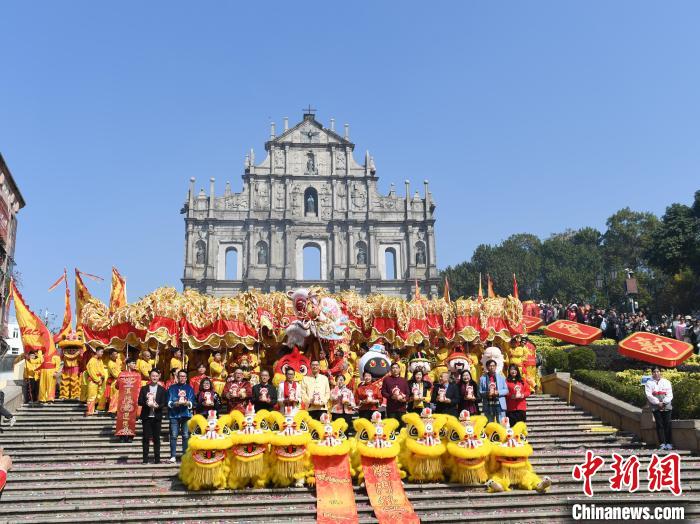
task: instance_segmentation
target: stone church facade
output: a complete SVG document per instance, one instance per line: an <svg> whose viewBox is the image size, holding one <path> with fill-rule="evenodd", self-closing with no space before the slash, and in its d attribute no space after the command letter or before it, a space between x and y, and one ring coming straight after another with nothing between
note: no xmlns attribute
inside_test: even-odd
<svg viewBox="0 0 700 524"><path fill-rule="evenodd" d="M388 195L380 195L377 190L378 179L373 157L366 153L363 165L356 162L347 124L343 136L336 132L333 118L329 128L325 128L316 120L313 110L307 110L298 124L288 129L286 118L283 132L277 136L272 123L270 138L265 144L266 158L257 164L253 150L246 156L242 192L234 193L227 181L223 195L215 195L215 180L211 177L209 193L195 191L195 178L190 179L190 190L182 212L185 216L185 264L183 286L219 296L255 288L264 291L283 291L302 286L320 285L334 292L350 289L362 294L378 292L410 297L417 281L422 293L436 296L438 283L435 244L435 205L425 180L422 197L417 191L411 196L409 182L405 181L405 196L399 196L392 185ZM317 273L308 275L311 266Z"/></svg>

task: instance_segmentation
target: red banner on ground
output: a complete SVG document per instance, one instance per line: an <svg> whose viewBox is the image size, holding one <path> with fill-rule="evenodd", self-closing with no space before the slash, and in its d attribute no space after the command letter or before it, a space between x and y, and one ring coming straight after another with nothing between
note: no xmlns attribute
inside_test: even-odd
<svg viewBox="0 0 700 524"><path fill-rule="evenodd" d="M543 320L539 317L535 316L523 315L523 323L525 327L527 333L531 333L537 329L543 324Z"/></svg>
<svg viewBox="0 0 700 524"><path fill-rule="evenodd" d="M693 351L693 346L688 343L674 339L646 332L636 332L619 342L619 353L625 356L666 367L674 367L680 364L692 355Z"/></svg>
<svg viewBox="0 0 700 524"><path fill-rule="evenodd" d="M421 523L405 493L396 463L395 458L382 459L362 456L361 461L364 474L367 493L379 524L409 523Z"/></svg>
<svg viewBox="0 0 700 524"><path fill-rule="evenodd" d="M317 506L317 524L358 524L358 517L351 477L348 455L336 455L334 456L312 456L315 473Z"/></svg>
<svg viewBox="0 0 700 524"><path fill-rule="evenodd" d="M544 328L544 334L573 344L586 345L602 337L602 331L595 327L567 320L557 320Z"/></svg>
<svg viewBox="0 0 700 524"><path fill-rule="evenodd" d="M116 419L115 436L135 436L136 420L138 396L141 386L141 375L137 372L124 371L117 377L118 403L118 407Z"/></svg>

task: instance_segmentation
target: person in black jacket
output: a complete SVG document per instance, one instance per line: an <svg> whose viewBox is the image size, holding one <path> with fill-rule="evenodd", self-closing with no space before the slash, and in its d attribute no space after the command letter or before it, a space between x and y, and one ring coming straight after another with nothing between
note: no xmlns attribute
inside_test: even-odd
<svg viewBox="0 0 700 524"><path fill-rule="evenodd" d="M434 412L440 414L445 414L457 416L457 409L459 405L460 397L459 389L456 384L450 383L450 372L443 372L440 376L440 383L433 385L431 401L435 406Z"/></svg>
<svg viewBox="0 0 700 524"><path fill-rule="evenodd" d="M206 418L209 411L216 411L217 417L221 411L221 399L214 389L212 381L209 377L205 377L200 382L199 387L199 391L196 398L196 413L202 415Z"/></svg>
<svg viewBox="0 0 700 524"><path fill-rule="evenodd" d="M270 381L270 374L266 369L260 372L260 383L253 386L253 397L254 407L257 412L263 409L270 411L274 409L277 399L278 394L276 389Z"/></svg>
<svg viewBox="0 0 700 524"><path fill-rule="evenodd" d="M162 413L163 407L167 405L167 394L165 388L158 383L160 376L160 372L154 368L149 374L150 382L140 389L138 400L138 404L141 408L141 419L143 430L142 442L143 458L143 464L148 463L149 447L149 442L152 437L154 446L154 464L160 463L160 445L161 435Z"/></svg>

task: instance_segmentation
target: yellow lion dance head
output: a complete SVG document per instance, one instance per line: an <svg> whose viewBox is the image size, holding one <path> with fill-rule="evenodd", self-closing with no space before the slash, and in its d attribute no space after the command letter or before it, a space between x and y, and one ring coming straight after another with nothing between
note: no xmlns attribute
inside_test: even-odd
<svg viewBox="0 0 700 524"><path fill-rule="evenodd" d="M182 459L180 471L180 478L189 490L214 489L226 488L229 468L226 451L231 447L232 443L231 433L228 416L217 418L215 411L210 411L207 418L201 415L195 415L187 422L190 433L187 450Z"/></svg>
<svg viewBox="0 0 700 524"><path fill-rule="evenodd" d="M305 410L298 410L295 415L292 410L288 410L284 415L278 412L269 412L267 420L271 432L270 437L270 478L275 486L282 487L287 487L293 484L298 487L302 487L306 476L310 475L311 471L308 449L311 438L308 425L311 418Z"/></svg>
<svg viewBox="0 0 700 524"><path fill-rule="evenodd" d="M446 447L441 438L446 436L444 429L447 419L447 415L433 414L431 408L424 408L420 415L416 413L407 413L401 417L406 425L404 430L406 437L401 457L401 463L407 469L409 481L423 482L444 480L444 474L442 462L442 455L446 452Z"/></svg>
<svg viewBox="0 0 700 524"><path fill-rule="evenodd" d="M551 480L547 477L540 479L534 471L528 459L533 453L532 447L527 441L527 425L523 422L518 422L511 428L507 417L503 417L501 423L493 422L486 425L485 431L492 444L492 449L489 464L489 469L491 477L487 484L489 491L508 491L513 486L529 490L535 490L542 493L551 485Z"/></svg>
<svg viewBox="0 0 700 524"><path fill-rule="evenodd" d="M488 479L487 462L491 449L491 444L484 431L488 419L480 414L470 418L469 412L465 410L460 413L459 419L449 416L445 425L447 446L447 463L450 474L450 481L462 484L484 484Z"/></svg>
<svg viewBox="0 0 700 524"><path fill-rule="evenodd" d="M268 420L270 413L264 409L256 413L253 407L250 403L246 409L245 414L235 410L226 416L230 421L232 446L229 452L229 471L228 484L230 488L238 489L251 485L259 488L264 487L267 480L266 453L270 439Z"/></svg>
<svg viewBox="0 0 700 524"><path fill-rule="evenodd" d="M341 418L331 422L331 416L327 413L323 413L320 421L309 419L309 426L311 438L309 445L309 451L311 455L321 456L342 455L350 454L351 448L351 444L346 435L348 425L346 421Z"/></svg>
<svg viewBox="0 0 700 524"><path fill-rule="evenodd" d="M378 459L396 459L401 451L401 443L403 436L398 432L399 422L393 418L383 420L379 412L374 412L370 420L364 418L360 418L353 421L353 425L356 432L353 444L352 467L360 483L364 477L362 470L361 457L370 457ZM400 470L401 479L405 477L405 472Z"/></svg>

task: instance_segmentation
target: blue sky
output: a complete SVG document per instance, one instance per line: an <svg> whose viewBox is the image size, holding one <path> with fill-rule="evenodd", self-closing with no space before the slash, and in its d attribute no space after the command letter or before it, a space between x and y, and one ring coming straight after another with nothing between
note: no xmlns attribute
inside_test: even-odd
<svg viewBox="0 0 700 524"><path fill-rule="evenodd" d="M367 148L374 155L383 192L409 178L413 191L429 178L437 207L438 266L443 267L468 259L478 243L496 243L519 231L541 235L584 226L604 227L605 218L623 206L660 213L672 202L689 202L698 185L700 106L700 39L696 38L700 4L692 2L287 2L90 2L3 2L0 38L0 148L28 204L20 213L16 258L30 306L61 310L61 296L45 291L66 265L108 277L113 264L127 277L130 300L163 285L181 286L184 226L180 211L191 175L197 177L197 190L215 176L219 193L228 179L240 191L244 153L253 146L261 159L270 119L280 124L285 115L295 124L310 102L324 125L334 116L339 126L348 121L359 159ZM107 298L109 285L87 283L96 295Z"/></svg>

